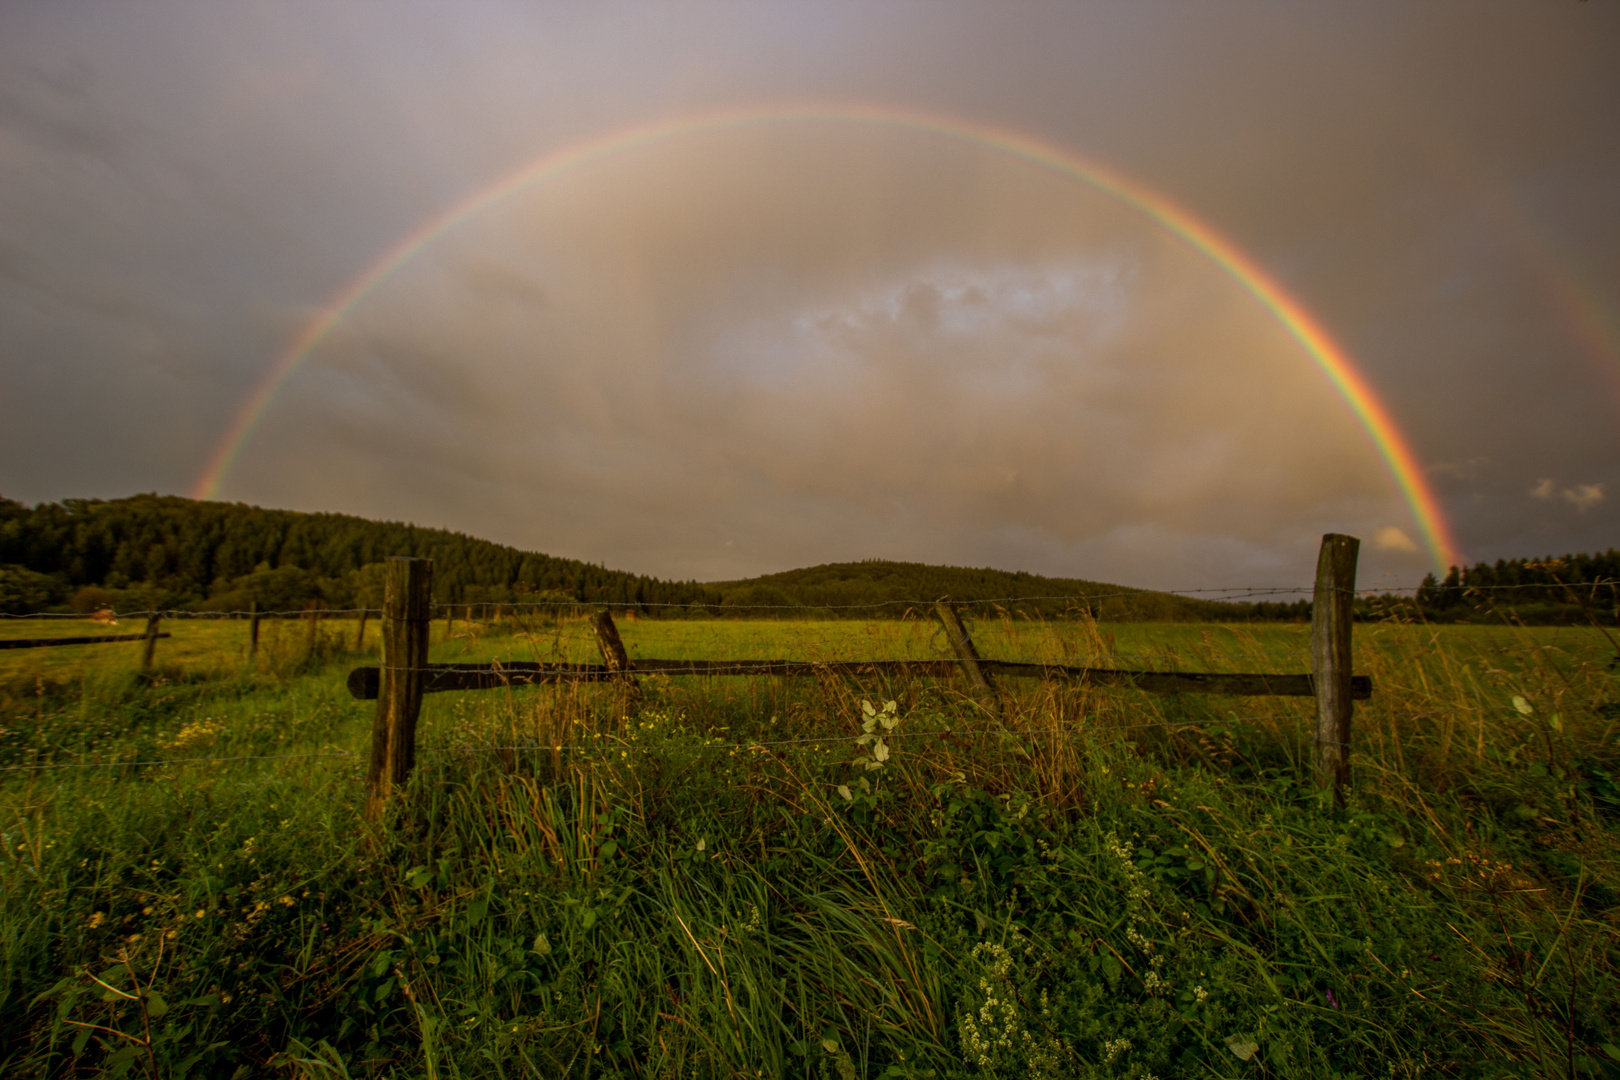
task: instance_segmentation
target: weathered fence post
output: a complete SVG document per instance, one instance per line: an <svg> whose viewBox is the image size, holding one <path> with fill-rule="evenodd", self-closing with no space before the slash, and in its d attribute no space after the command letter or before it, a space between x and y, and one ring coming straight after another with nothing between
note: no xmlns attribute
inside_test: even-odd
<svg viewBox="0 0 1620 1080"><path fill-rule="evenodd" d="M370 609L366 607L361 607L359 611L359 627L356 639L355 652L362 652L364 648L365 632Z"/></svg>
<svg viewBox="0 0 1620 1080"><path fill-rule="evenodd" d="M156 643L158 639L158 632L162 617L161 612L155 612L148 617L145 629L141 667L142 673L150 673L153 667Z"/></svg>
<svg viewBox="0 0 1620 1080"><path fill-rule="evenodd" d="M630 673L630 662L609 610L602 608L591 613L591 621L602 657L609 670L616 673L614 681L625 689L628 699L632 704L639 703L644 697L638 680Z"/></svg>
<svg viewBox="0 0 1620 1080"><path fill-rule="evenodd" d="M980 666L980 657L955 608L945 598L937 602L935 610L943 625L951 647L969 681L972 694L979 704L992 716L999 719L1001 712L998 692L994 684Z"/></svg>
<svg viewBox="0 0 1620 1080"><path fill-rule="evenodd" d="M258 648L260 628L260 614L257 600L251 600L249 611L250 622L249 633L248 658L251 662L255 658Z"/></svg>
<svg viewBox="0 0 1620 1080"><path fill-rule="evenodd" d="M391 556L385 563L385 604L381 620L382 660L370 760L367 775L366 815L374 819L382 813L392 788L405 785L414 764L415 732L426 674L431 617L432 560Z"/></svg>
<svg viewBox="0 0 1620 1080"><path fill-rule="evenodd" d="M1313 684L1317 704L1315 738L1315 777L1318 788L1333 788L1336 801L1341 802L1350 779L1350 752L1352 709L1352 643L1353 611L1359 539L1347 535L1327 534L1322 539L1313 598L1311 651Z"/></svg>

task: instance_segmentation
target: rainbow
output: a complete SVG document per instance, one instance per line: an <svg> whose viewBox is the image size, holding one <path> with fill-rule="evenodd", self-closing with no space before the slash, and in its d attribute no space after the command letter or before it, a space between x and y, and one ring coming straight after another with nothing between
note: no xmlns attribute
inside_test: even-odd
<svg viewBox="0 0 1620 1080"><path fill-rule="evenodd" d="M962 119L907 109L851 104L781 104L681 115L615 131L547 153L433 217L400 240L343 289L296 336L243 403L193 489L193 498L212 499L277 392L308 356L356 306L417 253L465 221L516 192L590 164L694 134L785 123L858 125L915 131L972 142L1072 178L1133 207L1213 261L1262 304L1303 347L1365 428L1407 502L1436 570L1442 573L1460 560L1447 521L1417 459L1383 403L1349 357L1307 310L1245 253L1205 223L1154 192L1068 150L1028 134Z"/></svg>
<svg viewBox="0 0 1620 1080"><path fill-rule="evenodd" d="M1549 299L1554 303L1586 361L1618 405L1620 402L1620 323L1612 317L1606 299L1574 259L1561 250L1536 225L1532 212L1500 187L1480 185L1487 206L1505 229L1513 232Z"/></svg>
<svg viewBox="0 0 1620 1080"><path fill-rule="evenodd" d="M1467 152L1455 138L1423 139L1421 143L1433 160L1449 172L1453 183L1470 191L1498 228L1514 238L1529 267L1539 279L1543 293L1557 309L1581 355L1615 400L1620 405L1620 315L1580 263L1554 241L1529 202Z"/></svg>

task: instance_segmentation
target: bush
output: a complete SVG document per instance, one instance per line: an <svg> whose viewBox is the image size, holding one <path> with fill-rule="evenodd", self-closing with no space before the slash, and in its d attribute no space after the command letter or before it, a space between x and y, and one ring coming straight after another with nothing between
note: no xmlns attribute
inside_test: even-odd
<svg viewBox="0 0 1620 1080"><path fill-rule="evenodd" d="M39 612L61 602L66 592L66 585L57 578L36 572L14 564L0 565L0 612L17 615Z"/></svg>

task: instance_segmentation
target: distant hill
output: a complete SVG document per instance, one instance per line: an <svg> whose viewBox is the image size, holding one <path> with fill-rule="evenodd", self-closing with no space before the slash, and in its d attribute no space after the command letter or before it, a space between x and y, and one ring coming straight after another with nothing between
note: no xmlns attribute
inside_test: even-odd
<svg viewBox="0 0 1620 1080"><path fill-rule="evenodd" d="M1029 615L1055 619L1083 610L1105 619L1216 620L1305 617L1306 605L1215 603L1096 582L1003 571L881 561L833 564L726 582L669 581L509 547L448 531L337 514L269 510L238 503L203 502L174 496L140 495L118 500L68 500L31 507L0 497L0 610L20 613L70 605L86 610L108 601L123 610L155 607L237 611L256 601L261 610L297 610L316 601L334 609L380 604L380 562L391 554L433 558L435 599L442 603L492 604L542 600L636 608L647 614L770 615L797 613L808 607L825 616L900 617L911 605L949 596L958 601L996 602Z"/></svg>
<svg viewBox="0 0 1620 1080"><path fill-rule="evenodd" d="M1011 611L1047 618L1062 618L1083 610L1102 620L1202 620L1287 617L1296 614L1296 605L1240 605L1188 599L1164 593L1078 579L1046 577L1029 573L875 560L830 564L736 581L710 583L708 587L721 593L723 608L752 608L766 614L774 607L804 606L874 616L903 614L908 605L925 604L947 595L954 601L1001 605Z"/></svg>

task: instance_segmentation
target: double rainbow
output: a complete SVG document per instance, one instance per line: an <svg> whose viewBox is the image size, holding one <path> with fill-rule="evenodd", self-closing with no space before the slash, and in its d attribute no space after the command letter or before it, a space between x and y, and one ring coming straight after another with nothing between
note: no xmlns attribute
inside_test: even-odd
<svg viewBox="0 0 1620 1080"><path fill-rule="evenodd" d="M341 320L404 263L451 229L514 193L583 166L697 133L779 124L847 124L922 132L978 144L1072 178L1130 205L1209 258L1259 301L1297 340L1356 415L1388 467L1410 509L1436 571L1443 572L1458 561L1455 544L1439 504L1407 442L1371 386L1344 351L1302 305L1240 249L1209 226L1157 194L1063 148L1024 133L919 111L863 105L786 104L688 114L616 131L545 154L423 223L391 248L333 298L297 335L242 405L192 491L195 498L212 499L279 389Z"/></svg>

